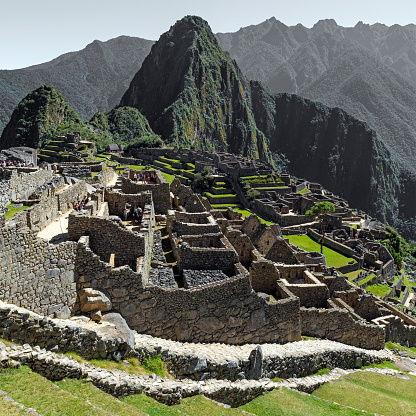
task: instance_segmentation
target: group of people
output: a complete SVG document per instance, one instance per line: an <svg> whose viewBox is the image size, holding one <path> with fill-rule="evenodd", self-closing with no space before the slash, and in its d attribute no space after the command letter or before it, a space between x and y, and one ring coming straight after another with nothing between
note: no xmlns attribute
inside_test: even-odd
<svg viewBox="0 0 416 416"><path fill-rule="evenodd" d="M143 209L139 206L134 207L133 205L129 206L127 204L124 210L124 221L127 221L129 217L131 217L133 222L134 223L138 223L139 225L142 221L143 213Z"/></svg>
<svg viewBox="0 0 416 416"><path fill-rule="evenodd" d="M73 204L73 209L75 210L82 211L85 207L85 205L89 202L89 198L85 195L81 200L81 197L78 193L76 200Z"/></svg>
<svg viewBox="0 0 416 416"><path fill-rule="evenodd" d="M141 172L137 173L135 170L133 177L134 182L138 182L136 181L148 183L151 182L149 181L156 182L156 173L155 171L151 171Z"/></svg>
<svg viewBox="0 0 416 416"><path fill-rule="evenodd" d="M4 161L0 161L0 167L4 168L7 167L33 167L33 165L32 163L28 163L17 160L10 160L6 161L2 160Z"/></svg>

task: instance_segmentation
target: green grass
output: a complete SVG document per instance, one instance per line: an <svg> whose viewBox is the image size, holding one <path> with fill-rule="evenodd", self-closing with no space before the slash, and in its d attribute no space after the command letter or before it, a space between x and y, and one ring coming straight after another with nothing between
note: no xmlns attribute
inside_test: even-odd
<svg viewBox="0 0 416 416"><path fill-rule="evenodd" d="M377 295L381 297L382 298L386 295L391 291L391 288L389 286L378 283L376 284L370 285L366 287L366 290L375 295Z"/></svg>
<svg viewBox="0 0 416 416"><path fill-rule="evenodd" d="M10 209L5 214L5 216L6 220L11 219L15 214L28 208L30 207L25 205L24 204L21 208L15 209L17 208L12 208L13 205L17 205L12 203L6 206L6 208Z"/></svg>
<svg viewBox="0 0 416 416"><path fill-rule="evenodd" d="M236 211L242 214L244 218L253 214L254 213L246 209L238 208L232 208ZM264 219L264 218L258 216L262 223L264 223L268 225L272 225L275 223L270 221Z"/></svg>
<svg viewBox="0 0 416 416"><path fill-rule="evenodd" d="M65 415L69 416L90 415L104 415L109 413L97 411L90 405L83 401L78 399L68 392L63 391L41 376L33 372L27 366L23 366L19 369L6 369L1 373L0 382L0 390L5 391L11 397L18 402L29 408L35 408L37 412L45 416L54 416Z"/></svg>
<svg viewBox="0 0 416 416"><path fill-rule="evenodd" d="M351 282L356 278L357 278L360 272L365 272L365 270L363 269L359 269L348 273L343 273L343 276L349 278L347 279Z"/></svg>
<svg viewBox="0 0 416 416"><path fill-rule="evenodd" d="M307 188L306 188L302 190L297 192L299 194L306 194L310 192Z"/></svg>
<svg viewBox="0 0 416 416"><path fill-rule="evenodd" d="M416 415L416 378L410 376L410 380L400 379L390 376L366 372L357 372L351 374L336 382L326 384L322 386L313 393L313 396L328 400L334 401L343 405L365 410L371 412L381 414L387 416L408 415L406 416Z"/></svg>
<svg viewBox="0 0 416 416"><path fill-rule="evenodd" d="M111 414L119 416L127 416L144 415L144 412L136 407L123 402L112 396L100 390L91 383L84 380L70 379L65 379L55 383L59 388L75 396L82 401L91 403L94 406L101 409L105 409L106 414Z"/></svg>
<svg viewBox="0 0 416 416"><path fill-rule="evenodd" d="M162 172L162 174L166 180L167 180L169 184L171 184L175 178L175 175L167 174L169 173Z"/></svg>
<svg viewBox="0 0 416 416"><path fill-rule="evenodd" d="M297 415L310 416L331 416L335 415L340 416L363 415L363 413L347 408L338 404L333 404L330 398L331 404L319 398L303 394L284 388L265 393L244 406L239 407L239 409L252 413L258 416L293 416Z"/></svg>
<svg viewBox="0 0 416 416"><path fill-rule="evenodd" d="M377 368L388 368L396 370L399 370L399 368L393 365L392 362L388 361L383 361L383 362L375 364L371 364L363 367L360 369Z"/></svg>
<svg viewBox="0 0 416 416"><path fill-rule="evenodd" d="M213 198L231 197L235 197L236 196L235 192L234 194L219 194L219 195L208 193L210 192L205 192L206 195Z"/></svg>
<svg viewBox="0 0 416 416"><path fill-rule="evenodd" d="M363 284L367 282L373 278L374 276L375 278L375 274L373 273L369 273L371 274L359 283L362 284Z"/></svg>
<svg viewBox="0 0 416 416"><path fill-rule="evenodd" d="M406 351L410 357L416 358L416 347L406 347L396 343L390 341L385 344L387 349L394 350L396 349L400 351Z"/></svg>
<svg viewBox="0 0 416 416"><path fill-rule="evenodd" d="M149 375L153 373L161 377L165 377L172 378L167 369L164 362L162 360L160 355L154 356L141 362L136 358L131 357L126 360L122 360L118 362L112 360L98 359L93 359L87 360L78 354L73 352L65 352L65 356L71 357L80 363L86 363L108 370L114 369L126 372L130 374L139 375Z"/></svg>
<svg viewBox="0 0 416 416"><path fill-rule="evenodd" d="M311 239L308 235L292 235L284 237L289 239L290 243L304 250L309 251L313 251L320 252L320 244ZM325 246L323 248L323 253L326 258L326 262L327 266L338 268L346 265L352 260L356 261L353 259L345 256Z"/></svg>

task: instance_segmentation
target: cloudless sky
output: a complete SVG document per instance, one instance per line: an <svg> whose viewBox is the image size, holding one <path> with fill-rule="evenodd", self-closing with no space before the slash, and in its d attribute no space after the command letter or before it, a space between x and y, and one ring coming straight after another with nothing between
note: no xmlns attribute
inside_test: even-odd
<svg viewBox="0 0 416 416"><path fill-rule="evenodd" d="M184 16L190 14L198 15L208 21L214 32L235 32L241 27L257 24L273 16L288 26L300 23L307 27L311 27L320 19L333 18L341 26L354 26L359 21L371 24L378 22L388 25L416 23L416 0L239 0L66 0L0 0L0 69L15 69L48 61L64 53L82 49L89 43L96 39L104 41L122 35L134 36L155 40L172 25Z"/></svg>

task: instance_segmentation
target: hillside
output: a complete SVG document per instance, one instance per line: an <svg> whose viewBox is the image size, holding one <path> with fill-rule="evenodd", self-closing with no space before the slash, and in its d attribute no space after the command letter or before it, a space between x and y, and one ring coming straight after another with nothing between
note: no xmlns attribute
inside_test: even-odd
<svg viewBox="0 0 416 416"><path fill-rule="evenodd" d="M54 133L56 128L65 124L71 124L77 129L83 125L82 121L74 110L70 109L68 105L65 101L63 95L56 91L53 86L44 85L31 92L21 101L13 112L10 120L3 132L0 139L0 149L6 149L13 146L27 146L36 148L42 146Z"/></svg>
<svg viewBox="0 0 416 416"><path fill-rule="evenodd" d="M96 40L80 51L64 54L49 62L22 69L12 70L0 70L0 134L8 122L12 112L19 102L31 91L44 84L54 85L57 91L64 95L68 103L80 116L84 121L88 120L97 112L104 112L116 105L127 88L134 75L140 67L142 62L149 52L153 42L145 39L123 36L104 42Z"/></svg>

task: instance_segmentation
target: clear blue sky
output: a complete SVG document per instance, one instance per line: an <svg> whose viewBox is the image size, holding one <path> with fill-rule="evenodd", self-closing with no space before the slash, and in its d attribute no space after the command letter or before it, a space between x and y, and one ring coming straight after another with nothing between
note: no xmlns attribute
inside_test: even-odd
<svg viewBox="0 0 416 416"><path fill-rule="evenodd" d="M294 25L298 23L310 27L320 19L333 18L342 26L353 26L359 21L372 24L378 22L386 25L416 23L416 0L239 0L145 0L0 0L0 69L14 69L48 61L64 53L81 49L97 38L103 41L122 35L136 36L155 40L176 21L189 14L199 15L209 22L214 32L235 32L241 27L259 23L273 16L287 25Z"/></svg>

